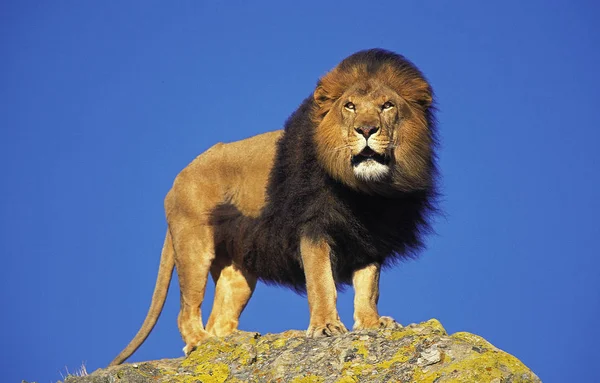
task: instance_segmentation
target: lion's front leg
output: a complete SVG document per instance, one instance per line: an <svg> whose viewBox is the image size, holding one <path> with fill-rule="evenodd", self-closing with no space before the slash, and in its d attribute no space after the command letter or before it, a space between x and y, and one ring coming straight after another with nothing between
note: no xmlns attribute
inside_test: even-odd
<svg viewBox="0 0 600 383"><path fill-rule="evenodd" d="M355 290L354 309L354 324L353 329L356 330L371 328L394 328L401 327L393 318L386 316L381 316L378 314L377 305L379 297L379 287L380 265L374 263L355 271L353 275L353 285Z"/></svg>
<svg viewBox="0 0 600 383"><path fill-rule="evenodd" d="M330 258L330 249L328 244L324 241L316 241L306 238L302 238L300 245L301 254L306 280L307 291L310 313L310 323L307 332L307 337L331 336L347 332L347 330L340 320L336 306L337 293L333 276Z"/></svg>

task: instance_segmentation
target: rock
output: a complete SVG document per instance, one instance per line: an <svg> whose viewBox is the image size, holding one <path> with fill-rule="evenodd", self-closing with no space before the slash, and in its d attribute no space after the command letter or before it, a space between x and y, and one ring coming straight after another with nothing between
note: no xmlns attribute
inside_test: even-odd
<svg viewBox="0 0 600 383"><path fill-rule="evenodd" d="M187 358L169 359L117 366L99 370L85 377L67 377L64 383L171 382L187 383L260 382L323 383L386 382L426 382L430 383L459 382L540 382L539 378L516 358L496 348L481 337L469 333L461 332L448 336L441 324L433 319L426 322L396 329L367 330L351 332L341 336L311 339L306 338L303 331L289 331L279 334L263 335L240 332L225 338L213 338L201 345Z"/></svg>

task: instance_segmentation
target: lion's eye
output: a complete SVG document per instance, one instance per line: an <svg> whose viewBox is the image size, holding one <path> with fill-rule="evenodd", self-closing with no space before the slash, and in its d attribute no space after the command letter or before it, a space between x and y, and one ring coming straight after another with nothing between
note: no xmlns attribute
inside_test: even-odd
<svg viewBox="0 0 600 383"><path fill-rule="evenodd" d="M391 102L388 101L386 102L382 105L382 110L388 110L394 107L394 104Z"/></svg>
<svg viewBox="0 0 600 383"><path fill-rule="evenodd" d="M355 109L355 105L351 102L349 102L345 104L344 107L349 110L354 111Z"/></svg>

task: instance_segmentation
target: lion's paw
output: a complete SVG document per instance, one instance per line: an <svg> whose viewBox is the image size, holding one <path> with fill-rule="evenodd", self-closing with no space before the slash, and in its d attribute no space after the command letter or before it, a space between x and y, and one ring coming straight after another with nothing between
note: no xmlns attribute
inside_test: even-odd
<svg viewBox="0 0 600 383"><path fill-rule="evenodd" d="M377 320L361 322L359 321L354 324L353 330L374 329L380 328L381 329L397 329L402 328L402 325L395 321L392 317L386 316L380 316Z"/></svg>
<svg viewBox="0 0 600 383"><path fill-rule="evenodd" d="M379 319L379 328L399 329L403 327L400 323L396 322L392 317L386 316L381 316Z"/></svg>
<svg viewBox="0 0 600 383"><path fill-rule="evenodd" d="M333 321L331 322L327 322L323 324L315 325L310 325L306 333L307 337L313 338L318 337L328 337L336 335L340 335L348 332L348 331L341 321Z"/></svg>
<svg viewBox="0 0 600 383"><path fill-rule="evenodd" d="M197 340L187 343L185 347L183 349L185 356L189 356L189 354L193 352L198 346L212 336L208 333L204 331L202 331L201 336L197 337L196 336Z"/></svg>
<svg viewBox="0 0 600 383"><path fill-rule="evenodd" d="M185 356L189 356L189 354L195 350L197 346L197 345L187 345L182 349Z"/></svg>

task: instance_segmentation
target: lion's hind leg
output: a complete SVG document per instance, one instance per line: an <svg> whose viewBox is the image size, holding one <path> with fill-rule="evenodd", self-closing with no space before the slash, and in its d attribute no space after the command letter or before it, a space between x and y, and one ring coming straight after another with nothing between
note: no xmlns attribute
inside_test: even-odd
<svg viewBox="0 0 600 383"><path fill-rule="evenodd" d="M179 277L181 307L177 322L182 337L186 345L183 350L187 356L194 348L210 336L203 326L201 311L201 307L204 297L209 271L215 256L212 228L208 225L199 226L179 221L180 225L171 225L171 231L174 235L174 244L176 256L176 269Z"/></svg>
<svg viewBox="0 0 600 383"><path fill-rule="evenodd" d="M206 329L211 335L220 336L226 336L237 330L240 316L251 296L256 285L257 280L255 276L230 261L224 261L216 260L213 265L211 272L216 284L214 302L212 311L207 323Z"/></svg>

